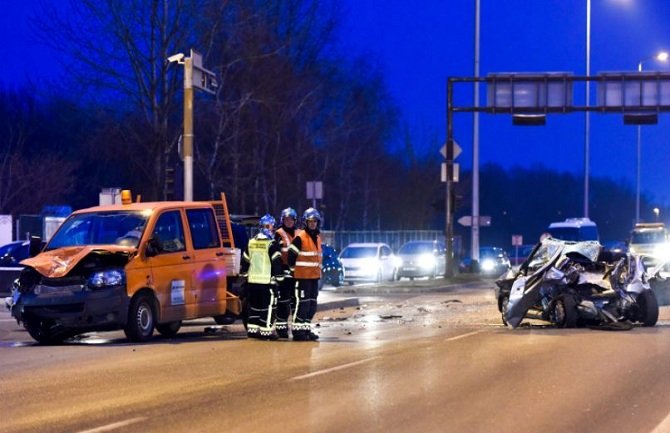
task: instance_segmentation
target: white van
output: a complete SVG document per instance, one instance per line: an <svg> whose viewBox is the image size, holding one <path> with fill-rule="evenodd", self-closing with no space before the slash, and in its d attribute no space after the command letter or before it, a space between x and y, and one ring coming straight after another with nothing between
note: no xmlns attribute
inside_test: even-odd
<svg viewBox="0 0 670 433"><path fill-rule="evenodd" d="M557 239L569 241L599 241L599 235L596 223L587 218L568 218L564 221L560 222L554 222L550 224L547 230L552 237Z"/></svg>
<svg viewBox="0 0 670 433"><path fill-rule="evenodd" d="M640 254L652 257L657 260L667 261L670 256L670 249L667 243L668 237L667 230L664 223L636 223L631 233L628 246L631 253Z"/></svg>

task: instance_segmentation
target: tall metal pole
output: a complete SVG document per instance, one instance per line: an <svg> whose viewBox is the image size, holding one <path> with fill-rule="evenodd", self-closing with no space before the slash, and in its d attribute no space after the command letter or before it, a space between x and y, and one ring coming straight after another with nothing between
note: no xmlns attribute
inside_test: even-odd
<svg viewBox="0 0 670 433"><path fill-rule="evenodd" d="M193 61L192 56L184 59L184 91L183 148L184 180L184 201L193 201L193 110L194 100L193 77Z"/></svg>
<svg viewBox="0 0 670 433"><path fill-rule="evenodd" d="M641 168L641 126L637 124L637 132L636 173L636 206L635 223L640 223L640 190ZM638 72L642 72L642 60L638 64Z"/></svg>
<svg viewBox="0 0 670 433"><path fill-rule="evenodd" d="M584 159L584 194L583 213L585 218L589 218L589 147L590 125L590 111L585 111L585 136ZM587 0L587 11L586 34L586 76L590 77L590 44L591 22L591 0ZM586 106L590 107L590 81L586 80Z"/></svg>
<svg viewBox="0 0 670 433"><path fill-rule="evenodd" d="M455 257L454 253L453 236L453 209L452 205L453 187L453 161L454 157L453 134L453 115L452 111L453 101L453 84L449 79L447 82L447 129L446 152L446 185L445 208L445 243L447 252L446 257L446 276L450 277L454 275L455 271L454 261Z"/></svg>
<svg viewBox="0 0 670 433"><path fill-rule="evenodd" d="M479 194L479 112L477 110L473 114L473 178L472 217L471 236L471 258L473 263L478 263L479 259ZM480 60L480 0L475 0L475 30L474 53L474 74L475 78L479 78ZM479 81L475 81L474 88L474 104L475 110L479 105Z"/></svg>

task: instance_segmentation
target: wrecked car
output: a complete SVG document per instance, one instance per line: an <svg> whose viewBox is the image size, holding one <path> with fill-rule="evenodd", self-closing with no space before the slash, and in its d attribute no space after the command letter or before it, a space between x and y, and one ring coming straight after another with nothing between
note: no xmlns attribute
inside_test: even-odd
<svg viewBox="0 0 670 433"><path fill-rule="evenodd" d="M539 319L564 328L587 326L614 329L631 329L636 322L644 326L654 326L658 320L659 308L655 293L650 289L649 278L640 256L628 253L606 253L597 241L570 242L549 237L538 244L520 267L512 269L496 281L496 296L503 323L514 328L520 325L523 319Z"/></svg>
<svg viewBox="0 0 670 433"><path fill-rule="evenodd" d="M81 333L123 329L130 341L147 341L156 329L161 335L172 336L177 333L183 320L207 317L221 318L228 313L239 314L241 306L239 298L227 290L227 276L234 271L229 263L234 263L235 250L224 246L214 206L206 202L151 202L101 206L77 211L70 215L38 255L21 262L24 268L14 285L11 313L36 341L45 344L54 344Z"/></svg>

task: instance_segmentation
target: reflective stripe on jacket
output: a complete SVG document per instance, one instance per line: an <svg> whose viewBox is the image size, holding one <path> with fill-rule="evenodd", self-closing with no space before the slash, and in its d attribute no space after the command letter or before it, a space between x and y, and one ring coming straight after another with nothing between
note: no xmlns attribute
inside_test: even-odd
<svg viewBox="0 0 670 433"><path fill-rule="evenodd" d="M249 241L248 248L250 265L248 275L248 282L255 284L269 284L271 281L272 266L269 251L271 243L271 239L265 238L261 239L253 238Z"/></svg>
<svg viewBox="0 0 670 433"><path fill-rule="evenodd" d="M321 279L321 269L322 255L321 240L320 236L317 236L317 243L315 244L312 238L304 229L295 235L301 239L301 248L298 254L294 270L294 277L297 279Z"/></svg>

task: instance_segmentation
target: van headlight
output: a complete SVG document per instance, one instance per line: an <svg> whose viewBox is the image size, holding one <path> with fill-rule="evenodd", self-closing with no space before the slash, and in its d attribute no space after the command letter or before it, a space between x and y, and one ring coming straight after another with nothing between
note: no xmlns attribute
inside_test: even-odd
<svg viewBox="0 0 670 433"><path fill-rule="evenodd" d="M670 244L664 243L659 245L654 248L654 257L662 261L666 261L670 260Z"/></svg>
<svg viewBox="0 0 670 433"><path fill-rule="evenodd" d="M123 269L107 269L109 270L99 271L92 274L89 279L88 282L89 287L96 289L103 288L118 286L125 284L125 273Z"/></svg>

